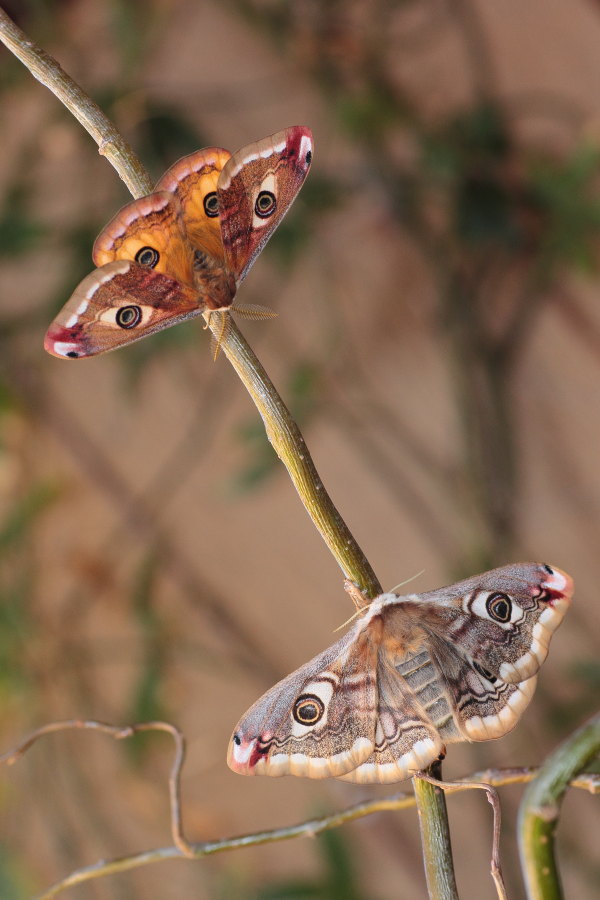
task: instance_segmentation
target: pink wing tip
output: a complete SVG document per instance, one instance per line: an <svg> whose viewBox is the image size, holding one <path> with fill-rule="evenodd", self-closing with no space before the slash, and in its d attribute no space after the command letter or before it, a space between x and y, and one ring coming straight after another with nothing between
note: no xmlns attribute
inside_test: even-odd
<svg viewBox="0 0 600 900"><path fill-rule="evenodd" d="M552 595L552 599L563 599L570 602L574 589L574 583L572 578L566 573L556 567L545 565L544 567L548 573L548 577L543 581L543 587Z"/></svg>
<svg viewBox="0 0 600 900"><path fill-rule="evenodd" d="M288 134L291 136L297 135L299 139L300 137L305 136L312 140L312 131L308 126L297 125L291 126L287 129Z"/></svg>
<svg viewBox="0 0 600 900"><path fill-rule="evenodd" d="M305 164L307 167L311 165L314 146L312 131L307 126L292 126L286 130L286 134L288 146L296 149L298 159L301 164Z"/></svg>
<svg viewBox="0 0 600 900"><path fill-rule="evenodd" d="M58 325L51 325L46 334L44 340L44 349L53 356L60 358L77 358L83 355L81 351L81 347L72 330Z"/></svg>
<svg viewBox="0 0 600 900"><path fill-rule="evenodd" d="M241 738L238 734L234 734L231 741L227 762L230 769L238 774L243 774L250 775L254 774L254 766L256 762L256 749L257 739L255 738L249 741Z"/></svg>

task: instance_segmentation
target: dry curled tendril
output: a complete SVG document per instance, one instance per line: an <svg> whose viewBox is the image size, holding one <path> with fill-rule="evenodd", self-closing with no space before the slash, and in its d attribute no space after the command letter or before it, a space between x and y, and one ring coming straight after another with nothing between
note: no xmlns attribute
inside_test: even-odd
<svg viewBox="0 0 600 900"><path fill-rule="evenodd" d="M378 812L413 808L416 804L415 796L407 793L396 793L384 798L353 805L337 813L307 821L297 825L209 842L193 843L184 836L182 822L180 780L185 754L185 741L180 731L169 723L158 721L119 726L93 720L69 720L50 723L33 731L17 745L0 757L0 764L11 765L18 761L37 741L47 735L69 730L91 730L105 734L117 740L129 738L142 731L160 731L168 733L175 743L175 754L168 781L171 813L170 820L173 845L110 860L104 860L75 870L38 896L37 900L48 900L70 887L104 876L175 858L200 858L222 852L300 837L313 837L325 831ZM489 769L454 782L440 781L422 772L416 775L449 794L471 789L484 789L494 809L494 830L491 868L499 899L505 897L500 866L498 847L500 816L495 786L531 782L539 770L533 768L517 768L502 770ZM571 786L596 794L600 792L600 775L585 774L571 780Z"/></svg>

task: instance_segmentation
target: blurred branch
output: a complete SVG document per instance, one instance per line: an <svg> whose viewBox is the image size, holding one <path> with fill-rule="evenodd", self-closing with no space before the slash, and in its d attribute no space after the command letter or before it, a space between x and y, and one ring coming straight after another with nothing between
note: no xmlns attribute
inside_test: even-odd
<svg viewBox="0 0 600 900"><path fill-rule="evenodd" d="M132 149L98 106L60 66L57 61L34 43L9 17L0 7L0 39L17 58L27 67L34 77L54 93L95 140L98 145L100 154L106 156L118 173L134 197L140 197L152 191L152 184L147 173Z"/></svg>
<svg viewBox="0 0 600 900"><path fill-rule="evenodd" d="M403 54L419 52L429 48L433 39L445 28L449 25L449 15L448 0L413 0L413 3L405 3L398 7L389 6L389 11L396 15L401 23L401 13L407 11L409 19L414 10L417 6L422 12L422 18L417 23L401 28L394 36L394 47ZM389 26L389 22L382 18L382 31L384 35Z"/></svg>
<svg viewBox="0 0 600 900"><path fill-rule="evenodd" d="M448 0L451 9L462 30L464 44L472 72L472 87L479 100L486 100L494 94L494 85L493 52L484 27L480 17L479 10L473 0Z"/></svg>
<svg viewBox="0 0 600 900"><path fill-rule="evenodd" d="M354 406L343 401L332 405L330 412L331 418L336 421L369 464L369 468L384 484L390 495L396 498L400 509L409 511L412 523L420 526L422 533L427 536L438 552L451 559L455 551L456 541L454 537L439 520L434 509L426 504L421 489L415 485L406 470L398 471L395 461L389 458L376 440L374 430L368 425L367 417L377 415L377 409L357 412ZM389 431L394 431L394 425L391 419L386 423Z"/></svg>
<svg viewBox="0 0 600 900"><path fill-rule="evenodd" d="M568 129L569 136L579 133L589 119L589 113L583 105L578 105L576 97L560 94L555 91L543 88L534 88L503 95L502 104L505 114L512 119L539 117L544 118L557 123L561 122Z"/></svg>
<svg viewBox="0 0 600 900"><path fill-rule="evenodd" d="M252 633L229 610L226 600L198 571L167 533L157 531L151 512L141 497L136 496L108 458L65 407L64 402L56 403L47 398L42 385L32 382L30 370L24 370L14 359L6 358L2 364L5 379L20 396L25 397L30 408L38 414L47 429L66 445L82 467L90 473L93 480L115 504L120 511L129 529L143 540L152 543L156 555L174 580L189 598L195 608L204 610L229 649L233 658L248 670L254 672L261 682L281 678L281 673L265 647L257 643Z"/></svg>
<svg viewBox="0 0 600 900"><path fill-rule="evenodd" d="M495 343L492 351L495 356L496 362L509 371L513 371L529 340L537 323L540 313L552 298L546 287L545 280L538 266L534 266L532 272L525 276L515 307L512 317L506 324L502 335Z"/></svg>
<svg viewBox="0 0 600 900"><path fill-rule="evenodd" d="M519 811L519 843L522 870L529 900L560 900L563 895L554 852L554 839L564 793L576 774L600 753L600 713L597 713L582 726L569 736L546 760L524 794Z"/></svg>
<svg viewBox="0 0 600 900"><path fill-rule="evenodd" d="M596 361L600 361L600 327L590 314L584 309L580 301L563 286L559 286L555 291L558 300L557 309L561 313L566 324L583 344L594 356Z"/></svg>

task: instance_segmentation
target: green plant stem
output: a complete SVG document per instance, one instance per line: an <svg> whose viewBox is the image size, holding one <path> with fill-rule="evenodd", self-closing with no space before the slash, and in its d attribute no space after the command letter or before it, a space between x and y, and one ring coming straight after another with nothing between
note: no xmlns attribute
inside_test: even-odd
<svg viewBox="0 0 600 900"><path fill-rule="evenodd" d="M413 778L413 785L418 813L428 891L431 900L458 900L458 895L453 866L450 834L444 790L423 779ZM437 773L432 771L433 776L437 778Z"/></svg>
<svg viewBox="0 0 600 900"><path fill-rule="evenodd" d="M570 782L600 751L600 713L595 715L565 740L546 760L541 767L537 776L527 787L520 806L518 824L519 848L523 875L529 900L561 900L563 895L560 877L555 857L555 834L563 796Z"/></svg>

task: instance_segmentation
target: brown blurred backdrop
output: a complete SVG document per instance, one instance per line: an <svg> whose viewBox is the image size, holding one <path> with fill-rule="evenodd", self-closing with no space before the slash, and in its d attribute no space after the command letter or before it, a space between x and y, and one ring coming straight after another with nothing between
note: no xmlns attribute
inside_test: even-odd
<svg viewBox="0 0 600 900"><path fill-rule="evenodd" d="M105 108L157 178L176 158L203 145L237 148L294 123L312 127L317 145L312 171L292 212L246 280L239 300L277 308L277 320L241 326L302 426L322 479L386 588L419 574L408 590L425 590L504 562L532 558L556 564L575 576L576 602L554 643L533 703L515 732L499 742L452 748L443 771L448 779L482 767L536 764L597 706L600 489L598 475L600 352L599 256L600 4L587 0L503 0L336 0L196 2L189 0L14 0L5 8ZM237 719L265 688L335 640L333 630L353 613L336 567L267 444L254 409L223 356L214 365L201 324L183 325L112 355L74 363L49 358L41 349L45 327L89 269L92 238L129 196L109 165L58 101L3 49L0 56L0 723L3 750L46 721L78 716L120 723L163 717L181 726L190 744L183 782L185 826L196 841L289 824L391 790L291 779L241 779L224 764L227 741ZM0 896L22 900L86 862L169 843L166 782L172 746L156 735L126 746L92 733L48 738L0 776ZM166 863L74 889L73 898L348 898L358 900L425 898L416 813L377 815L316 842L296 841L191 863ZM558 834L567 897L598 897L598 801L572 791L567 797ZM491 810L480 793L449 799L459 885L465 898L494 898L489 869ZM503 788L505 873L511 898L523 897L514 838L520 787Z"/></svg>

